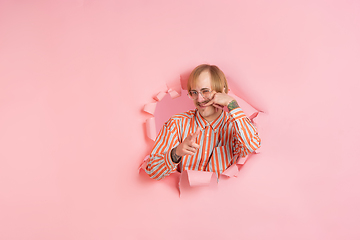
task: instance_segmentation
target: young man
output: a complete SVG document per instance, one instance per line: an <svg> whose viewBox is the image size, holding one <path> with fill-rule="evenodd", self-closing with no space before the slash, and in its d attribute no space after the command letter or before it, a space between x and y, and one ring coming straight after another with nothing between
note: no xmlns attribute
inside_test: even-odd
<svg viewBox="0 0 360 240"><path fill-rule="evenodd" d="M157 137L146 166L146 172L152 178L159 180L172 173L178 168L180 171L187 170L209 171L217 173L218 176L236 161L240 157L244 157L249 153L260 147L261 141L255 128L243 112L234 98L228 95L228 85L224 73L215 65L202 64L195 68L190 75L187 86L189 98L193 100L196 109L183 113L175 115L166 122ZM229 112L222 110L227 105Z"/></svg>

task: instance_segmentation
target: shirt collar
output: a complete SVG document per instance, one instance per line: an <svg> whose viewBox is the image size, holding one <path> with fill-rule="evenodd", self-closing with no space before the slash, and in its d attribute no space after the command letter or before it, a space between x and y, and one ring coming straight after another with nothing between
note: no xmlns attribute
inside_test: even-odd
<svg viewBox="0 0 360 240"><path fill-rule="evenodd" d="M225 118L225 112L222 110L221 114L214 120L210 123L209 123L202 117L197 109L196 108L195 121L196 123L201 129L202 130L207 126L209 125L212 129L216 129L220 127L223 123Z"/></svg>

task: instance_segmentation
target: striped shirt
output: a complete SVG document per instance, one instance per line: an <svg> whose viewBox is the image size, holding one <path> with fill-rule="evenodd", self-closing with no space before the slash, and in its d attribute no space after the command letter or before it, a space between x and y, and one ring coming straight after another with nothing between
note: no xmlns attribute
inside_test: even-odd
<svg viewBox="0 0 360 240"><path fill-rule="evenodd" d="M154 179L159 180L167 176L179 168L180 171L187 170L193 170L215 172L218 176L229 167L236 162L239 157L243 157L260 147L261 141L255 128L240 108L236 108L228 112L222 111L221 115L216 119L210 123L201 116L197 110L193 110L172 116L163 126L156 139L145 168L148 175ZM201 128L200 134L196 137L196 143L201 146L194 155L185 155L178 164L174 163L171 158L171 150L182 142L189 134L195 132L197 128Z"/></svg>

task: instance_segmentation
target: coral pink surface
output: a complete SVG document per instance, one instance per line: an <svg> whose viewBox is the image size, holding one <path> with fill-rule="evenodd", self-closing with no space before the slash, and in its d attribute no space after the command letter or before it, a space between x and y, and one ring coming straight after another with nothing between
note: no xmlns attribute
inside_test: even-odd
<svg viewBox="0 0 360 240"><path fill-rule="evenodd" d="M0 239L8 240L151 239L245 239L318 240L359 239L360 193L360 149L358 145L360 115L357 111L360 100L360 2L335 0L275 1L226 0L142 1L79 0L75 1L0 1ZM143 111L144 104L152 102L156 94L167 89L167 84L202 63L216 64L225 72L235 93L265 114L257 119L262 140L261 152L250 157L236 177L220 179L218 185L190 187L183 183L189 189L179 198L178 189L179 174L157 182L138 172L139 165L150 151L153 143L146 135L146 121L151 115Z"/></svg>

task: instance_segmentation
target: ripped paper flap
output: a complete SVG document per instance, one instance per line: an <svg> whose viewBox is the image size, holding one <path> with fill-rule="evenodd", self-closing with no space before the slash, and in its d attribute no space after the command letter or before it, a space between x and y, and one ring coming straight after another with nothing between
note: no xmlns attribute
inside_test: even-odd
<svg viewBox="0 0 360 240"><path fill-rule="evenodd" d="M218 185L218 180L216 174L211 172L207 172L188 170L184 170L186 171L181 172L178 185L179 194L180 196L188 194L192 194L199 191L200 189L205 190L212 190L217 189ZM202 186L206 186L205 188Z"/></svg>
<svg viewBox="0 0 360 240"><path fill-rule="evenodd" d="M171 98L175 98L181 96L181 84L180 79L175 79L177 80L169 81L167 82L168 92L170 94Z"/></svg>
<svg viewBox="0 0 360 240"><path fill-rule="evenodd" d="M257 110L245 101L239 97L234 94L234 93L230 91L230 88L228 94L229 95L235 98L240 107L249 118L255 117L258 111L259 110Z"/></svg>
<svg viewBox="0 0 360 240"><path fill-rule="evenodd" d="M151 140L155 141L156 137L157 133L156 135L156 130L155 119L156 118L152 117L146 120L146 127L147 135Z"/></svg>
<svg viewBox="0 0 360 240"><path fill-rule="evenodd" d="M212 172L201 171L187 170L189 182L190 186L194 187L195 186L201 186L208 185L210 182L211 178L214 173Z"/></svg>
<svg viewBox="0 0 360 240"><path fill-rule="evenodd" d="M240 157L238 160L237 164L239 164L243 165L247 160L252 153L250 153L244 157Z"/></svg>
<svg viewBox="0 0 360 240"><path fill-rule="evenodd" d="M160 101L165 97L166 93L167 92L159 92L154 98L156 99L154 100Z"/></svg>
<svg viewBox="0 0 360 240"><path fill-rule="evenodd" d="M148 158L149 160L149 155L147 155L144 159L140 166L138 170L139 170L139 173L142 168L144 171L145 171L147 163Z"/></svg>
<svg viewBox="0 0 360 240"><path fill-rule="evenodd" d="M224 175L228 177L237 177L239 172L238 168L236 164L233 164L223 172L222 175Z"/></svg>
<svg viewBox="0 0 360 240"><path fill-rule="evenodd" d="M153 115L154 115L156 107L156 102L154 103L149 103L145 105L143 111L144 111Z"/></svg>
<svg viewBox="0 0 360 240"><path fill-rule="evenodd" d="M175 98L181 96L181 91L179 91L179 92L170 88L168 91L169 95L170 93L171 98Z"/></svg>

